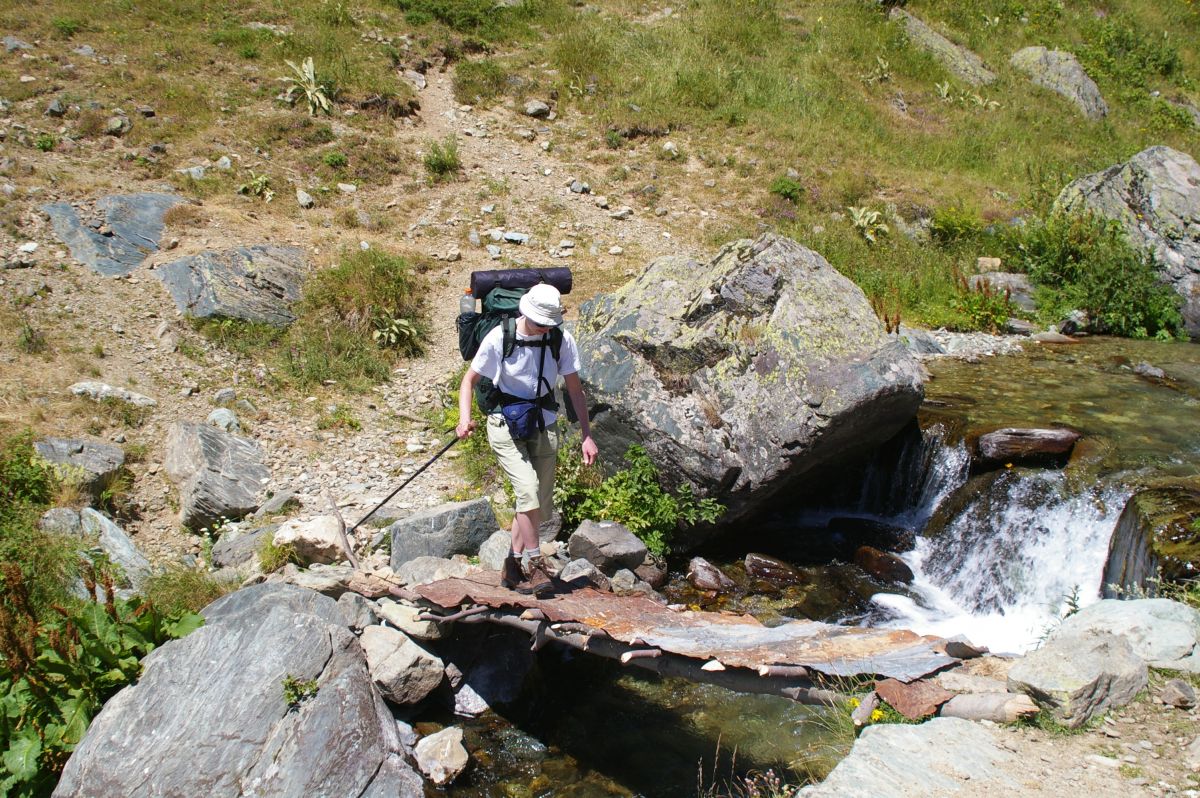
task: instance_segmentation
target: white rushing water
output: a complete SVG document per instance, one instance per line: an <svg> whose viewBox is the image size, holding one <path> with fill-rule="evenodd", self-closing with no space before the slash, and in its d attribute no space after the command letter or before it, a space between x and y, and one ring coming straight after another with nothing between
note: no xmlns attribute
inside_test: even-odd
<svg viewBox="0 0 1200 798"><path fill-rule="evenodd" d="M916 575L910 591L916 596L882 593L872 599L888 618L883 625L946 637L961 635L996 652L1022 653L1036 646L1073 600L1082 606L1098 600L1109 541L1129 491L1100 487L1072 493L1061 471L1012 471L999 474L994 481L984 482L978 495L971 497L946 525L931 537L918 537L915 549L903 556ZM941 450L935 469L947 472L933 479L939 489L921 497L921 506L910 511L921 521L933 515L928 502L940 503L956 487L946 473L965 473L965 453L937 445Z"/></svg>

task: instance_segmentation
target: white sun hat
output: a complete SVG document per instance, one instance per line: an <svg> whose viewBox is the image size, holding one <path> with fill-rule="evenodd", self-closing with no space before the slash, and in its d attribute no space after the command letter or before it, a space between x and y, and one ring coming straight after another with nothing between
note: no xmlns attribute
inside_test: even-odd
<svg viewBox="0 0 1200 798"><path fill-rule="evenodd" d="M552 285L545 283L539 283L528 290L521 298L519 302L519 312L530 321L539 326L546 327L557 327L563 322L560 292Z"/></svg>

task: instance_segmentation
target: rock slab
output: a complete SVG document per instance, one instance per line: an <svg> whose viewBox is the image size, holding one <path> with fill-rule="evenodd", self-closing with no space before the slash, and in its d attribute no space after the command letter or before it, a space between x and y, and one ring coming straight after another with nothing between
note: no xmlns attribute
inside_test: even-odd
<svg viewBox="0 0 1200 798"><path fill-rule="evenodd" d="M701 496L716 498L728 507L722 523L731 523L767 506L774 496L798 484L806 474L856 456L886 441L913 417L923 396L921 367L900 341L888 336L863 292L816 253L789 239L768 233L757 239L730 242L707 264L683 256L660 257L624 287L584 303L576 330L595 434L604 455L618 459L632 443L644 445L668 485L689 484ZM679 543L684 549L706 533L701 528Z"/></svg>
<svg viewBox="0 0 1200 798"><path fill-rule="evenodd" d="M180 497L180 523L192 529L212 528L224 519L235 520L253 512L260 504L260 496L269 477L262 450L254 441L230 434L203 423L175 422L168 434L164 466L170 479L178 485Z"/></svg>
<svg viewBox="0 0 1200 798"><path fill-rule="evenodd" d="M370 626L363 630L360 640L371 676L382 693L388 700L400 705L417 704L439 686L444 676L444 667L441 661L427 652L399 631L381 626Z"/></svg>
<svg viewBox="0 0 1200 798"><path fill-rule="evenodd" d="M151 565L149 561L123 529L111 520L92 508L85 508L80 513L80 521L83 534L98 538L100 547L108 558L119 570L118 584L130 588L135 591L140 591L151 571Z"/></svg>
<svg viewBox="0 0 1200 798"><path fill-rule="evenodd" d="M163 217L170 208L186 201L174 195L157 193L142 193L127 195L109 195L96 200L95 207L103 222L94 227L84 222L75 207L65 201L42 206L42 210L49 215L55 233L69 248L73 257L104 276L121 276L129 273L142 264L146 257L159 249L158 242L164 228ZM102 234L98 229L105 229L109 234Z"/></svg>
<svg viewBox="0 0 1200 798"><path fill-rule="evenodd" d="M34 443L35 451L40 458L51 465L60 481L77 485L96 499L110 486L124 464L125 457L122 449L99 441L79 439L48 438Z"/></svg>
<svg viewBox="0 0 1200 798"><path fill-rule="evenodd" d="M1056 634L1075 635L1098 631L1104 631L1120 637L1128 642L1137 656L1151 666L1157 668L1200 673L1200 611L1186 605L1166 599L1147 599L1124 601L1106 599L1090 605L1063 621Z"/></svg>
<svg viewBox="0 0 1200 798"><path fill-rule="evenodd" d="M499 525L488 501L481 498L470 501L450 503L425 510L395 522L389 528L391 539L391 567L397 570L408 561L422 556L449 557L455 554L476 555L483 543L498 530Z"/></svg>
<svg viewBox="0 0 1200 798"><path fill-rule="evenodd" d="M1055 92L1072 102L1087 119L1100 120L1107 116L1108 108L1095 82L1091 79L1073 54L1040 46L1031 46L1019 50L1010 59L1011 65L1026 74L1034 84Z"/></svg>
<svg viewBox="0 0 1200 798"><path fill-rule="evenodd" d="M1162 281L1172 286L1184 301L1182 310L1186 332L1194 339L1200 338L1200 166L1192 156L1165 146L1153 146L1136 154L1128 161L1078 179L1067 185L1056 200L1055 208L1065 211L1088 211L1119 222L1134 248L1151 251Z"/></svg>
<svg viewBox="0 0 1200 798"><path fill-rule="evenodd" d="M583 558L594 564L600 571L610 576L622 569L634 570L644 562L647 552L647 546L623 525L615 522L585 520L571 536L568 542L568 551L572 559Z"/></svg>
<svg viewBox="0 0 1200 798"><path fill-rule="evenodd" d="M996 80L996 74L986 68L981 58L966 48L955 44L932 29L924 22L910 13L898 7L893 7L889 13L890 18L903 24L909 39L921 49L927 52L937 60L950 72L958 78L973 85L986 85Z"/></svg>
<svg viewBox="0 0 1200 798"><path fill-rule="evenodd" d="M305 256L301 249L262 244L220 251L208 251L171 262L157 269L156 274L164 283L180 311L196 318L231 318L283 327L296 320L289 306L300 299L305 271Z"/></svg>
<svg viewBox="0 0 1200 798"><path fill-rule="evenodd" d="M208 624L182 640L169 642L148 656L139 683L124 689L106 704L67 763L54 796L209 796L213 798L358 795L418 798L424 794L420 777L405 763L395 721L368 676L364 656L354 635L340 623L336 601L307 591L282 585L257 585L223 597L204 611ZM291 708L284 699L283 680L317 680L317 693Z"/></svg>

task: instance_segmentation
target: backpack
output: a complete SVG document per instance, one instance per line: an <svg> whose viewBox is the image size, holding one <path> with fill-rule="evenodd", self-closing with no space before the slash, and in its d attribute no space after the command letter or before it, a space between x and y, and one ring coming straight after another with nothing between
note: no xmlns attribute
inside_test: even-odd
<svg viewBox="0 0 1200 798"><path fill-rule="evenodd" d="M498 325L503 328L502 358L509 358L517 346L549 347L551 355L557 363L560 354L563 337L562 328L552 328L547 335L536 341L518 341L516 337L516 318L520 315L519 300L529 288L507 288L498 286L491 289L484 296L481 304L482 312L459 313L456 323L458 332L460 353L465 361L470 361L475 355L484 337ZM475 389L476 403L485 416L505 403L506 395L501 392L490 379L482 377ZM542 407L555 411L558 405L551 392L542 398Z"/></svg>

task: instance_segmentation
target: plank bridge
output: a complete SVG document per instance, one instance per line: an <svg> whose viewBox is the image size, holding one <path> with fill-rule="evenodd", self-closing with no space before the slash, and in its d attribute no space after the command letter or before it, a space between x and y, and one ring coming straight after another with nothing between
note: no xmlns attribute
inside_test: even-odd
<svg viewBox="0 0 1200 798"><path fill-rule="evenodd" d="M534 651L552 642L666 675L717 685L741 692L778 694L803 703L833 705L845 698L835 688L841 678L878 677L908 683L977 655L978 651L965 642L915 634L908 630L859 628L798 619L768 628L750 616L665 606L640 595L621 596L586 586L566 586L546 598L522 595L500 586L498 572L483 571L466 578L446 579L411 588L431 609L420 617L441 622L498 624L523 630L531 636Z"/></svg>

